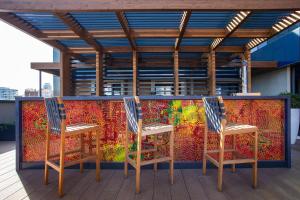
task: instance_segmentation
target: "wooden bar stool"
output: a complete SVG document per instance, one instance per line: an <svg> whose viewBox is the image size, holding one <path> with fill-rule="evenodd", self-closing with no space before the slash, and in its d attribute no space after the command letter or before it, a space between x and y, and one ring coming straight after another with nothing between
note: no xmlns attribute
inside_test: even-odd
<svg viewBox="0 0 300 200"><path fill-rule="evenodd" d="M252 164L253 171L252 184L255 189L257 186L257 164L258 156L257 158L258 150L258 129L256 126L241 124L228 124L226 120L226 114L224 105L222 97L204 97L202 99L204 103L206 119L205 126L204 143L203 166L203 174L206 175L206 161L207 159L213 163L214 165L218 167L218 190L222 192L223 165L232 164L232 171L235 172L235 165L237 164L248 163ZM247 134L254 138L254 147L253 158L239 158L242 156L236 150L236 135ZM208 130L218 134L220 139L219 144L219 150L207 150L208 136ZM233 145L232 149L225 149L225 136L233 136ZM231 152L233 159L229 160L224 160L224 152ZM220 154L218 160L212 156L216 153Z"/></svg>
<svg viewBox="0 0 300 200"><path fill-rule="evenodd" d="M64 169L66 167L78 164L80 164L80 172L83 173L83 162L88 160L95 159L96 163L96 180L100 182L100 156L99 149L100 151L99 136L99 126L95 124L88 124L84 123L71 125L66 125L66 115L63 102L60 97L56 97L52 98L45 98L45 104L47 112L48 123L46 137L46 144L45 167L44 182L47 186L49 173L48 170L48 166L52 167L55 170L59 173L59 177L58 192L60 197L64 196L63 195ZM59 154L51 155L49 150L50 144L50 134L52 133L60 136L60 150ZM65 137L75 137L80 137L80 148L69 152L65 152ZM85 153L84 138L85 134L89 134L91 139L91 133L96 133L96 152L94 155L91 151L92 147L90 142L89 144L89 153ZM65 157L72 154L79 154L79 158L71 161L65 162Z"/></svg>
<svg viewBox="0 0 300 200"><path fill-rule="evenodd" d="M173 149L174 147L174 130L173 125L159 123L143 125L142 118L142 112L139 99L136 95L135 97L128 97L124 98L124 103L126 114L127 120L126 127L125 150L125 164L124 168L125 178L128 174L128 163L134 167L136 171L136 193L140 193L140 168L145 165L154 164L154 169L157 170L157 163L164 162L170 162L170 181L173 185L174 163ZM159 155L158 153L157 146L159 145L157 142L157 135L169 133L169 155ZM129 133L136 134L137 142L137 151L131 152L129 154L128 146L129 142L128 139ZM154 148L148 149L142 149L142 137L149 136L151 135L154 136ZM144 153L148 153L153 151L154 155L154 159L148 160L141 160L141 155ZM133 156L137 159L134 159L130 156Z"/></svg>

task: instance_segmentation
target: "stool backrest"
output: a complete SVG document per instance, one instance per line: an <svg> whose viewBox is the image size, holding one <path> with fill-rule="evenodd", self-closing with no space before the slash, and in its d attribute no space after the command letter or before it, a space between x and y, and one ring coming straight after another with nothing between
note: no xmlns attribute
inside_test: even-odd
<svg viewBox="0 0 300 200"><path fill-rule="evenodd" d="M221 133L226 124L226 114L224 104L222 97L218 97L214 96L215 97L204 97L202 98L204 105L205 109L206 121L207 128L211 131L218 133Z"/></svg>
<svg viewBox="0 0 300 200"><path fill-rule="evenodd" d="M64 105L61 98L59 97L54 97L52 98L45 98L44 100L46 108L48 121L48 127L49 129L52 133L61 134L61 130L64 129L65 129L65 123L66 115Z"/></svg>
<svg viewBox="0 0 300 200"><path fill-rule="evenodd" d="M123 98L127 121L127 125L129 130L135 133L138 133L139 128L142 128L140 127L139 126L139 121L141 124L142 120L142 112L140 102L138 97L136 96L134 97L127 97Z"/></svg>

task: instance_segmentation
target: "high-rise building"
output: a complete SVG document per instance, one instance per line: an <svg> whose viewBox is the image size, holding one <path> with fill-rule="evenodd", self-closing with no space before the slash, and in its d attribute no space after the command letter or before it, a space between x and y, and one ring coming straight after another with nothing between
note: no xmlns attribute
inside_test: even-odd
<svg viewBox="0 0 300 200"><path fill-rule="evenodd" d="M52 85L49 83L44 83L42 90L42 96L45 97L52 97L53 96Z"/></svg>
<svg viewBox="0 0 300 200"><path fill-rule="evenodd" d="M35 89L31 88L27 88L26 90L25 88L25 97L32 97L39 96L39 91Z"/></svg>
<svg viewBox="0 0 300 200"><path fill-rule="evenodd" d="M0 87L0 100L13 100L16 98L14 97L18 95L18 90L14 89L12 89L5 87Z"/></svg>

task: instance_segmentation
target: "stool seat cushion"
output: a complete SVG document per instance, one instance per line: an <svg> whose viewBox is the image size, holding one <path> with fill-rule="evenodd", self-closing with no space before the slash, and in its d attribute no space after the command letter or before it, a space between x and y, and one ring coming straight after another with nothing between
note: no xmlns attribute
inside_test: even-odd
<svg viewBox="0 0 300 200"><path fill-rule="evenodd" d="M69 134L78 133L82 132L93 131L99 128L99 126L95 124L79 123L81 124L74 124L66 126L66 133Z"/></svg>
<svg viewBox="0 0 300 200"><path fill-rule="evenodd" d="M151 123L153 124L149 124L143 125L142 130L142 134L143 136L157 134L167 132L169 132L173 130L173 125L166 124L160 123Z"/></svg>
<svg viewBox="0 0 300 200"><path fill-rule="evenodd" d="M225 128L223 133L226 135L239 134L248 133L252 133L257 131L259 129L255 126L244 124L227 124Z"/></svg>

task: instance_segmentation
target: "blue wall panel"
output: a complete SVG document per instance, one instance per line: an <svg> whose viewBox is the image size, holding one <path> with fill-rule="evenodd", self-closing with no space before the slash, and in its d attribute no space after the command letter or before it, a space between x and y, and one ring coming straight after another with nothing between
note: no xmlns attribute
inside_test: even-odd
<svg viewBox="0 0 300 200"><path fill-rule="evenodd" d="M252 59L254 60L267 61L278 61L278 66L280 67L300 61L300 24L298 24L290 28L283 33L277 36L263 44L253 51L252 55Z"/></svg>

